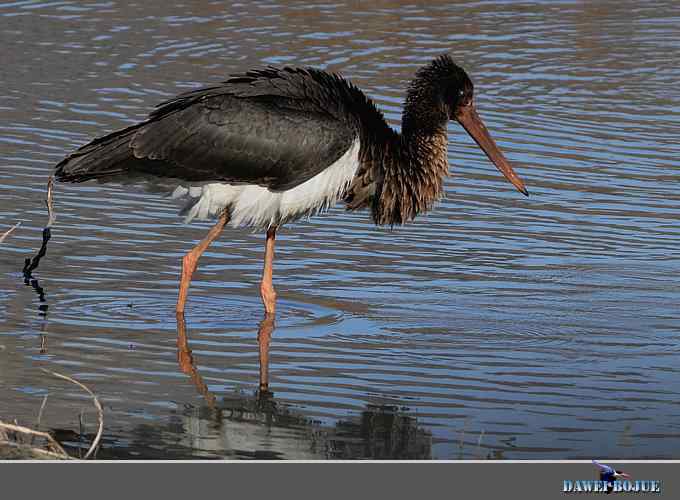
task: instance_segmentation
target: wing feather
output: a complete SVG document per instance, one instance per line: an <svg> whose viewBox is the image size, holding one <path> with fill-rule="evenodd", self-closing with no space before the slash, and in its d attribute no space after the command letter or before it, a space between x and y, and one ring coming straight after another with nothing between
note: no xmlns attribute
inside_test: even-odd
<svg viewBox="0 0 680 500"><path fill-rule="evenodd" d="M258 184L274 190L285 190L296 186L315 176L341 157L358 137L363 142L367 135L391 132L382 115L368 98L354 86L335 74L310 69L292 68L266 68L234 76L221 84L185 92L159 105L145 122L94 140L65 159L57 167L57 177L63 180L77 182L94 178L105 180L144 178L149 175L195 182L221 182Z"/></svg>
<svg viewBox="0 0 680 500"><path fill-rule="evenodd" d="M154 167L154 174L194 181L217 181L260 184L275 190L284 190L306 181L333 163L348 150L356 134L346 123L313 110L287 106L279 100L257 100L225 94L206 98L149 122L136 133L130 144L136 159L159 160L167 164L161 171ZM139 165L139 170L148 171L148 163Z"/></svg>

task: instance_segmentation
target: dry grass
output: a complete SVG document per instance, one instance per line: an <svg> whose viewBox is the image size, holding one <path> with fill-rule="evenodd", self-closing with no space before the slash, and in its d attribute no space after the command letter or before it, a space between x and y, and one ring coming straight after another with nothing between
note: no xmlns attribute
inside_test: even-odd
<svg viewBox="0 0 680 500"><path fill-rule="evenodd" d="M89 394L93 399L93 403L98 413L98 431L91 445L83 459L88 459L95 451L101 439L103 432L103 426L104 416L103 409L96 395L86 386L80 382L68 376L47 370L42 370L54 376L68 381L79 386Z"/></svg>
<svg viewBox="0 0 680 500"><path fill-rule="evenodd" d="M7 447L13 449L17 455L28 455L28 458L39 457L49 459L69 459L71 458L57 441L48 433L13 424L0 421L0 447ZM36 437L45 442L41 445L35 445Z"/></svg>
<svg viewBox="0 0 680 500"><path fill-rule="evenodd" d="M0 451L2 451L2 458L9 459L33 459L66 460L73 459L49 433L22 426L16 423L8 423L0 420ZM99 445L103 432L103 426L104 416L103 409L96 395L85 385L71 377L55 372L43 369L44 372L61 379L71 382L84 390L91 396L98 415L98 430L95 437L83 459L91 458ZM45 396L40 408L37 425L39 428L47 398Z"/></svg>

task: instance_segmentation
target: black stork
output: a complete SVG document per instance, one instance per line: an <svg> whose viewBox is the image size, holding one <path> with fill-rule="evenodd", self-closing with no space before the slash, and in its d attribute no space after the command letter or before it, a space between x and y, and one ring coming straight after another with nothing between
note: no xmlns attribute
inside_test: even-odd
<svg viewBox="0 0 680 500"><path fill-rule="evenodd" d="M181 212L187 220L213 218L219 219L203 240L183 257L177 313L183 315L190 281L201 255L227 224L267 230L261 291L266 313L275 312L276 296L272 282L275 234L280 225L322 211L342 199L349 210L368 208L376 225L402 224L431 208L443 193L443 180L449 170L447 158L447 121L456 120L463 126L498 169L522 194L529 195L524 185L497 146L475 110L471 78L446 54L419 69L407 90L400 133L391 128L370 98L341 76L311 68L270 67L235 75L222 83L185 92L159 105L143 122L96 139L66 157L56 167L55 177L61 181L137 182L173 190L173 197L189 200Z"/></svg>

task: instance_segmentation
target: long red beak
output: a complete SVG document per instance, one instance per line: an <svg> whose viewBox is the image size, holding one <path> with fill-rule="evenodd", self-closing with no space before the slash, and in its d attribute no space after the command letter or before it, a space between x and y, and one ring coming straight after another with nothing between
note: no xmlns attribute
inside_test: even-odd
<svg viewBox="0 0 680 500"><path fill-rule="evenodd" d="M459 107L455 117L504 176L510 182L524 195L528 196L528 192L523 182L513 169L496 144L476 111L474 104L470 104Z"/></svg>

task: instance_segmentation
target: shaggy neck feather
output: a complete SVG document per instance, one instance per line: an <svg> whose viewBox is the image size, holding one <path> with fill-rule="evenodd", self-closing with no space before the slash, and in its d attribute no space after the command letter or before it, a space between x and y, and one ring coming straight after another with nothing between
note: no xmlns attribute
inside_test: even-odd
<svg viewBox="0 0 680 500"><path fill-rule="evenodd" d="M394 138L397 143L387 149L383 162L383 180L380 194L374 205L374 218L376 223L389 225L400 224L411 220L421 213L431 209L433 205L443 194L443 180L448 174L447 145L447 113L436 94L436 88L425 81L416 79L408 90L402 122L402 133ZM388 154L391 150L399 154Z"/></svg>

